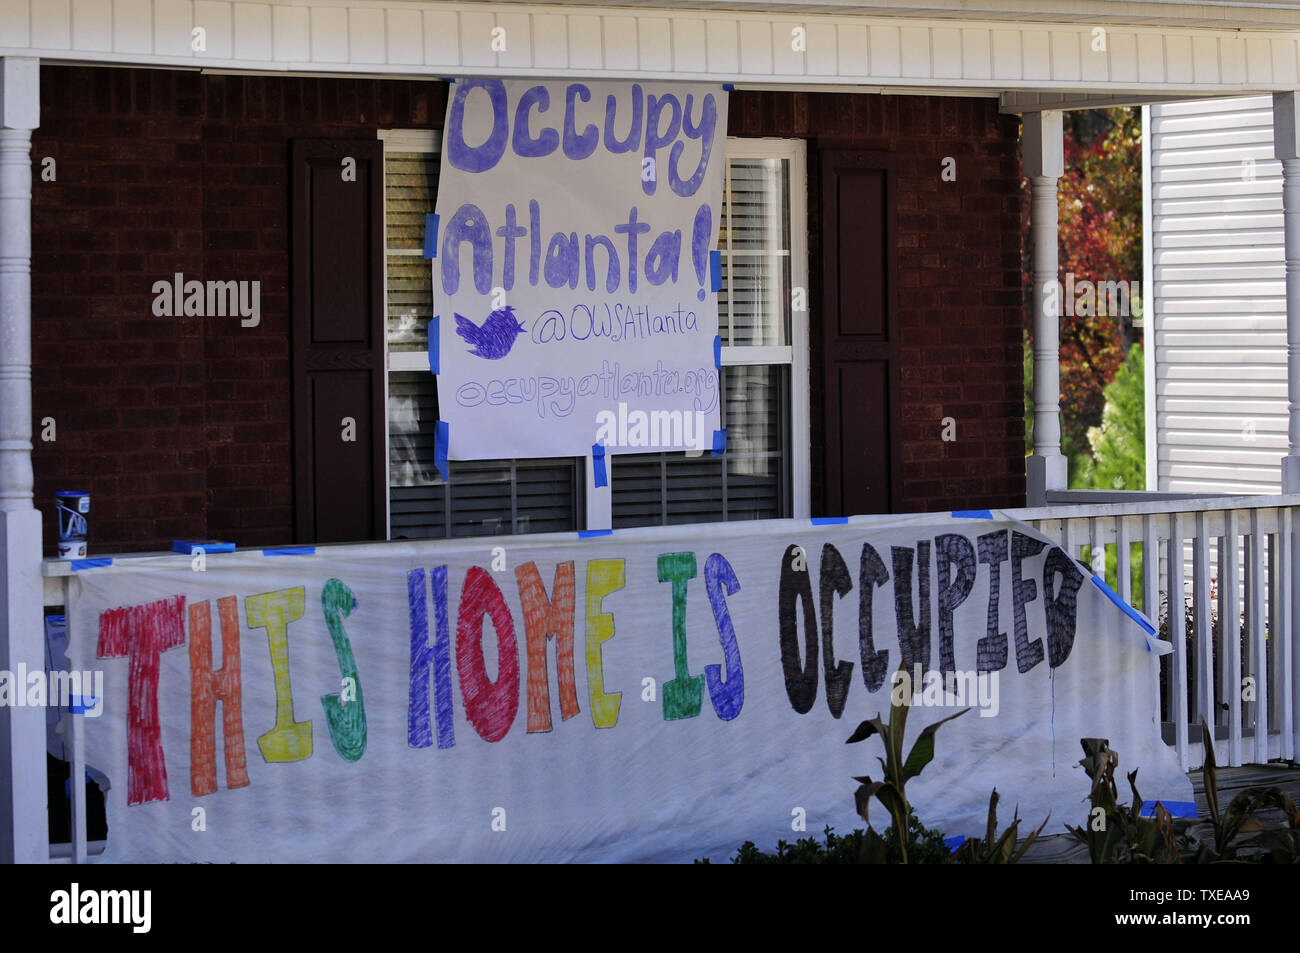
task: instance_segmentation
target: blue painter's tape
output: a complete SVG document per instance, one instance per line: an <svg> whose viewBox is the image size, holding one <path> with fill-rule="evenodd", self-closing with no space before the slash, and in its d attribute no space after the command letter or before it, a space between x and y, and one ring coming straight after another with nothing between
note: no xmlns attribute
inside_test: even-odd
<svg viewBox="0 0 1300 953"><path fill-rule="evenodd" d="M719 370L721 369L721 343L720 334L715 336L713 344L713 348L715 368Z"/></svg>
<svg viewBox="0 0 1300 953"><path fill-rule="evenodd" d="M442 81L449 84L455 84L457 80L455 77L441 77Z"/></svg>
<svg viewBox="0 0 1300 953"><path fill-rule="evenodd" d="M711 456L721 456L725 453L727 440L727 428L713 431L713 438Z"/></svg>
<svg viewBox="0 0 1300 953"><path fill-rule="evenodd" d="M597 529L595 530L586 530L578 531L578 537L582 539L612 535L612 529Z"/></svg>
<svg viewBox="0 0 1300 953"><path fill-rule="evenodd" d="M232 542L225 542L213 540L173 540L173 552L192 555L197 551L208 553L224 553L236 551L236 545Z"/></svg>
<svg viewBox="0 0 1300 953"><path fill-rule="evenodd" d="M1155 804L1160 803L1174 818L1189 818L1194 819L1200 816L1195 802L1175 801L1144 801L1140 813L1144 817L1155 816Z"/></svg>
<svg viewBox="0 0 1300 953"><path fill-rule="evenodd" d="M849 518L845 517L817 517L809 519L812 525L838 525L847 524Z"/></svg>
<svg viewBox="0 0 1300 953"><path fill-rule="evenodd" d="M435 427L434 463L444 481L448 480L448 457L449 425L448 421L438 420Z"/></svg>
<svg viewBox="0 0 1300 953"><path fill-rule="evenodd" d="M427 259L436 258L437 250L439 223L439 215L428 212L425 217L425 233L423 253L423 257Z"/></svg>
<svg viewBox="0 0 1300 953"><path fill-rule="evenodd" d="M721 258L721 254L719 250L711 250L709 261L711 289L714 293L718 291L722 288Z"/></svg>
<svg viewBox="0 0 1300 953"><path fill-rule="evenodd" d="M604 487L608 485L605 457L605 448L601 443L592 444L593 476L593 482L595 487Z"/></svg>
<svg viewBox="0 0 1300 953"><path fill-rule="evenodd" d="M71 696L70 700L69 711L73 714L85 714L89 711L94 709L98 700L96 696Z"/></svg>
<svg viewBox="0 0 1300 953"><path fill-rule="evenodd" d="M722 86L723 90L729 92L734 91L735 87L734 83L723 83Z"/></svg>
<svg viewBox="0 0 1300 953"><path fill-rule="evenodd" d="M102 558L94 558L75 560L71 561L71 568L75 571L80 571L88 569L104 567L112 564L113 560L110 556Z"/></svg>
<svg viewBox="0 0 1300 953"><path fill-rule="evenodd" d="M431 319L428 326L428 354L431 373L437 376L440 372L440 316L434 315Z"/></svg>
<svg viewBox="0 0 1300 953"><path fill-rule="evenodd" d="M316 546L302 546L299 547L263 548L262 555L270 557L304 555L314 555L316 551Z"/></svg>
<svg viewBox="0 0 1300 953"><path fill-rule="evenodd" d="M992 513L988 510L962 510L958 511L952 511L951 516L954 518L979 519L992 519Z"/></svg>
<svg viewBox="0 0 1300 953"><path fill-rule="evenodd" d="M1156 635L1156 629L1140 613L1127 603L1098 575L1094 574L1091 578L1093 583L1105 593L1107 597L1127 615L1140 625L1149 635Z"/></svg>

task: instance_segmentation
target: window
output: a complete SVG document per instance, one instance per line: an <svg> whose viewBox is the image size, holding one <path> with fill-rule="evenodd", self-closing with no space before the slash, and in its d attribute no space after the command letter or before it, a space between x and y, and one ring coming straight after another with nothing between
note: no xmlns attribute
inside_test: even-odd
<svg viewBox="0 0 1300 953"><path fill-rule="evenodd" d="M448 479L443 481L434 464L433 424L438 418L436 383L428 364L428 325L433 312L432 270L423 255L425 215L434 209L439 166L438 135L432 132L393 131L381 133L385 147L385 235L386 317L388 364L388 538L433 538L574 530L583 525L582 466L574 458L448 462Z"/></svg>
<svg viewBox="0 0 1300 953"><path fill-rule="evenodd" d="M723 456L684 452L618 456L611 460L611 514L613 527L807 516L809 467L807 349L806 184L803 141L729 138L726 178L719 233L723 285L718 296L722 360L722 426L728 433Z"/></svg>
<svg viewBox="0 0 1300 953"><path fill-rule="evenodd" d="M438 134L426 131L385 131L385 254L387 355L389 538L428 538L574 530L584 526L624 526L782 517L808 514L808 441L807 312L792 309L792 290L807 288L804 150L802 141L730 139L719 243L723 278L719 299L723 391L722 424L728 431L726 454L717 458L704 451L609 457L610 491L583 492L590 478L589 462L573 458L449 462L449 479L443 482L433 463L433 425L437 418L436 384L427 364L428 325L434 309L431 267L423 256L424 216L434 210L439 165Z"/></svg>

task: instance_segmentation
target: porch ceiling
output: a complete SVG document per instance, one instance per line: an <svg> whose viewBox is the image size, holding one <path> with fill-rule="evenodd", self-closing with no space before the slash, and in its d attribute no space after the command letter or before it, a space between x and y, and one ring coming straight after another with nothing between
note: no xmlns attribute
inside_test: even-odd
<svg viewBox="0 0 1300 953"><path fill-rule="evenodd" d="M561 0L547 4L508 0L456 2L345 0L257 2L250 0L0 0L0 56L31 56L47 61L282 73L425 77L467 76L685 79L769 86L994 96L1005 92L1005 111L1062 108L1097 97L1133 102L1300 90L1300 1L1226 0L1190 4L1168 0L887 0L849 3L841 0L687 0L672 7L647 5L646 0L611 0L602 6Z"/></svg>
<svg viewBox="0 0 1300 953"><path fill-rule="evenodd" d="M1300 4L1286 0L1257 0L1248 3L1231 0L1054 0L872 0L682 0L671 3L636 0L600 0L603 7L629 7L674 10L742 11L803 15L891 17L916 17L928 19L973 19L1005 21L1059 22L1063 19L1087 20L1089 24L1120 23L1132 25L1195 27L1262 30L1300 30ZM549 0L548 6L589 6L592 0ZM466 0L471 3L503 3L539 6L534 0ZM417 4L424 0L397 0Z"/></svg>

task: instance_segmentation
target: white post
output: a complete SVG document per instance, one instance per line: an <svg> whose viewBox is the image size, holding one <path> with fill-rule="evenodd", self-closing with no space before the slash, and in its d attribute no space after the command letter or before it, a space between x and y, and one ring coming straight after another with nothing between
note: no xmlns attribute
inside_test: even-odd
<svg viewBox="0 0 1300 953"><path fill-rule="evenodd" d="M1030 238L1031 245L1034 377L1033 392L1034 422L1034 452L1027 460L1027 506L1046 506L1046 491L1068 488L1067 462L1061 451L1059 356L1059 322L1062 309L1058 279L1058 228L1057 181L1063 173L1063 113L1056 109L1023 115L1023 158L1025 175L1031 179Z"/></svg>
<svg viewBox="0 0 1300 953"><path fill-rule="evenodd" d="M41 514L33 507L30 277L31 265L31 130L39 125L39 61L33 57L0 57L0 669L15 672L24 663L28 671L44 671ZM44 709L38 707L0 706L0 862L49 862Z"/></svg>
<svg viewBox="0 0 1300 953"><path fill-rule="evenodd" d="M1288 453L1282 460L1282 490L1286 493L1300 492L1300 134L1300 116L1296 113L1300 105L1295 92L1274 93L1273 106L1275 156L1282 164L1285 255L1289 424L1288 429Z"/></svg>

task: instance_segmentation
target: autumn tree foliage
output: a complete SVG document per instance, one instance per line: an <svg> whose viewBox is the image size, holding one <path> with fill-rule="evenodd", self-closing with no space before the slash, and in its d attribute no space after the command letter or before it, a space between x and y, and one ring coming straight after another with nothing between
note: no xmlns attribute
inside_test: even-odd
<svg viewBox="0 0 1300 953"><path fill-rule="evenodd" d="M1062 285L1071 274L1076 288L1087 282L1125 281L1133 293L1128 315L1115 314L1098 300L1096 308L1082 299L1066 303L1063 290L1060 332L1061 419L1063 450L1071 459L1071 472L1083 470L1093 451L1088 432L1101 424L1105 389L1114 378L1134 340L1133 317L1140 317L1141 297L1137 294L1142 273L1141 218L1141 127L1139 108L1065 112L1065 173L1059 181L1059 266ZM1029 295L1029 180L1022 180L1023 259L1026 291ZM1027 297L1026 315L1033 314Z"/></svg>

